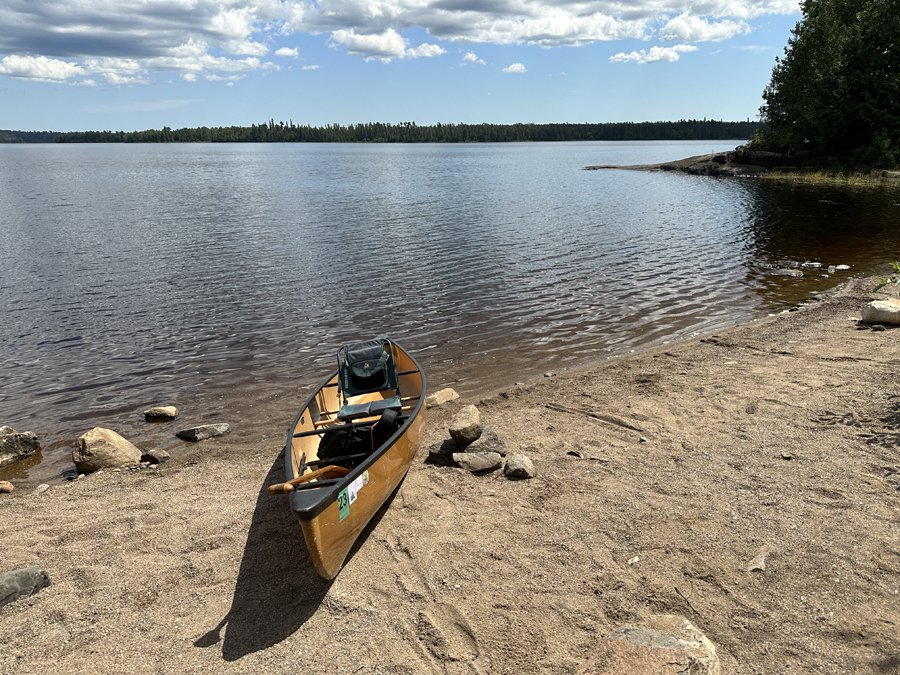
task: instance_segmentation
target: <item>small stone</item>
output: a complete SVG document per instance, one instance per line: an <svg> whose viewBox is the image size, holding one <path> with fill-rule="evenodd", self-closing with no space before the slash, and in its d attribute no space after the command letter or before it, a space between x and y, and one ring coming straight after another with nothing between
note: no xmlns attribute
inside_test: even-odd
<svg viewBox="0 0 900 675"><path fill-rule="evenodd" d="M761 571L765 571L765 561L768 554L768 550L762 549L758 554L750 563L747 568L749 572Z"/></svg>
<svg viewBox="0 0 900 675"><path fill-rule="evenodd" d="M557 376L557 372L553 371L548 371L542 375L546 378L551 378Z"/></svg>
<svg viewBox="0 0 900 675"><path fill-rule="evenodd" d="M10 493L14 491L14 486L11 482L7 481L0 481L0 494L5 494Z"/></svg>
<svg viewBox="0 0 900 675"><path fill-rule="evenodd" d="M452 458L459 466L472 472L484 472L499 469L502 464L502 458L498 453L492 452L465 452L463 453L453 453Z"/></svg>
<svg viewBox="0 0 900 675"><path fill-rule="evenodd" d="M465 444L472 443L480 437L483 431L480 414L477 408L473 405L467 405L462 408L454 417L450 424L449 431L450 435L456 443Z"/></svg>
<svg viewBox="0 0 900 675"><path fill-rule="evenodd" d="M0 608L22 597L27 597L50 585L49 575L46 570L40 567L28 567L0 574Z"/></svg>
<svg viewBox="0 0 900 675"><path fill-rule="evenodd" d="M458 399L459 395L453 388L445 388L426 396L425 405L427 409L439 406L449 401Z"/></svg>
<svg viewBox="0 0 900 675"><path fill-rule="evenodd" d="M466 446L461 446L457 452L491 452L496 453L503 457L507 456L507 451L506 444L501 440L493 429L490 426L484 425L481 436L470 444Z"/></svg>
<svg viewBox="0 0 900 675"><path fill-rule="evenodd" d="M141 458L141 464L148 464L152 465L164 463L170 459L170 455L167 451L160 449L155 449L144 453Z"/></svg>
<svg viewBox="0 0 900 675"><path fill-rule="evenodd" d="M801 267L806 268L812 268L816 269L822 267L822 263L818 262L805 262L803 263L802 263Z"/></svg>
<svg viewBox="0 0 900 675"><path fill-rule="evenodd" d="M144 411L144 416L146 421L151 422L167 421L175 419L179 414L178 409L174 406L157 406Z"/></svg>
<svg viewBox="0 0 900 675"><path fill-rule="evenodd" d="M633 565L639 562L640 561L640 557L639 556L635 556L627 561L629 565Z"/></svg>
<svg viewBox="0 0 900 675"><path fill-rule="evenodd" d="M576 457L582 460L584 456L582 452L578 450L572 450L565 453L568 455Z"/></svg>
<svg viewBox="0 0 900 675"><path fill-rule="evenodd" d="M536 475L536 471L532 461L525 455L520 453L512 456L508 459L504 470L505 474L508 478L520 479L528 479L532 478Z"/></svg>
<svg viewBox="0 0 900 675"><path fill-rule="evenodd" d="M640 435L639 442L644 443L648 442L648 439L645 437Z"/></svg>
<svg viewBox="0 0 900 675"><path fill-rule="evenodd" d="M35 489L35 494L38 495L42 494L50 489L50 485L48 484L39 484Z"/></svg>
<svg viewBox="0 0 900 675"><path fill-rule="evenodd" d="M839 264L841 265L836 265L835 268L837 270L849 270L851 266L844 264Z"/></svg>
<svg viewBox="0 0 900 675"><path fill-rule="evenodd" d="M226 423L201 425L182 430L176 433L177 437L183 440L193 442L198 442L222 435L230 432L230 426Z"/></svg>
<svg viewBox="0 0 900 675"><path fill-rule="evenodd" d="M793 454L789 452L782 452L781 455L781 459L789 461L793 459Z"/></svg>
<svg viewBox="0 0 900 675"><path fill-rule="evenodd" d="M884 332L886 329L884 325L878 324L876 324L871 326L871 330L874 332Z"/></svg>

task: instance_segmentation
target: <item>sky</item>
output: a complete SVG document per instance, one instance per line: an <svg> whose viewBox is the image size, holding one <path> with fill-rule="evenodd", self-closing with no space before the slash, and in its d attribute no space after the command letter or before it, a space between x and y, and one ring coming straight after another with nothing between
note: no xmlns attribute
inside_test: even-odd
<svg viewBox="0 0 900 675"><path fill-rule="evenodd" d="M687 119L756 120L762 93L800 15L797 0L244 0L4 0L0 6L0 129L61 131L240 126L269 121L318 126L369 122L468 123L634 122Z"/></svg>

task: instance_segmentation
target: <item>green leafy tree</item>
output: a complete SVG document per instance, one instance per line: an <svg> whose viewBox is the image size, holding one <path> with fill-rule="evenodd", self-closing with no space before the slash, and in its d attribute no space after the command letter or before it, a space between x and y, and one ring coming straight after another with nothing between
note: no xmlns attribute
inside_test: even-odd
<svg viewBox="0 0 900 675"><path fill-rule="evenodd" d="M768 128L757 135L757 142L767 149L795 153L804 150L816 155L891 167L900 165L900 0L802 0L801 7L803 17L793 30L783 58L777 58L770 83L763 93L764 104L759 111Z"/></svg>

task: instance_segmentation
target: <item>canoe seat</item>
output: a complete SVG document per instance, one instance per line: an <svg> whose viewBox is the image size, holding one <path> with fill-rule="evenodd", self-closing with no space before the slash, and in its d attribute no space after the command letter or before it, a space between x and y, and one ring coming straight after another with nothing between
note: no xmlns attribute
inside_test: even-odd
<svg viewBox="0 0 900 675"><path fill-rule="evenodd" d="M393 344L387 336L381 336L372 340L342 346L338 353L338 364L340 389L347 404L346 397L395 389L399 395L399 385Z"/></svg>
<svg viewBox="0 0 900 675"><path fill-rule="evenodd" d="M371 401L363 403L343 405L340 409L337 416L341 420L349 420L361 418L379 416L386 410L394 410L399 412L402 407L401 397L395 396L390 398Z"/></svg>

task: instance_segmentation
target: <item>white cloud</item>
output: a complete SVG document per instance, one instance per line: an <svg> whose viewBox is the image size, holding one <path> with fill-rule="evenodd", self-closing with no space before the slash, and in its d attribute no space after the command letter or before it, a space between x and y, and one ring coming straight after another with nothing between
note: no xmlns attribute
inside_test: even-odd
<svg viewBox="0 0 900 675"><path fill-rule="evenodd" d="M523 73L527 72L524 64L520 63L514 63L509 66L502 69L502 72L511 73Z"/></svg>
<svg viewBox="0 0 900 675"><path fill-rule="evenodd" d="M463 61L468 63L472 63L481 65L485 65L485 61L472 52L467 52L463 57Z"/></svg>
<svg viewBox="0 0 900 675"><path fill-rule="evenodd" d="M683 14L668 21L660 31L660 36L663 40L670 41L695 42L704 41L719 41L732 38L736 35L750 32L749 25L743 21L737 21L725 20L711 23L705 18Z"/></svg>
<svg viewBox="0 0 900 675"><path fill-rule="evenodd" d="M641 64L664 61L667 62L674 62L679 60L681 53L696 51L698 48L691 45L676 45L672 47L661 47L655 46L649 50L634 51L628 54L619 53L609 58L610 62L624 62L633 61Z"/></svg>
<svg viewBox="0 0 900 675"><path fill-rule="evenodd" d="M286 36L294 34L318 35L351 55L387 63L395 59L434 57L446 53L446 42L536 45L545 48L584 45L599 41L655 38L673 42L721 41L751 31L751 20L773 14L798 14L798 0L518 0L218 0L8 0L0 5L0 54L6 55L0 64L0 75L52 82L87 81L95 73L107 81L149 82L156 72L174 71L190 82L201 75L277 68L262 59ZM675 60L679 53L658 48L636 58L622 53L622 60ZM411 47L408 36L413 29L423 29L430 37L428 41ZM122 64L121 70L107 64L97 71L87 63L104 59ZM276 56L297 56L295 47L275 50ZM463 62L484 64L473 52L466 52Z"/></svg>
<svg viewBox="0 0 900 675"><path fill-rule="evenodd" d="M410 58L431 57L446 53L446 50L437 45L423 44L413 49L407 48L408 41L391 27L380 34L358 34L351 30L340 30L332 32L331 37L334 46L341 44L345 45L349 54L363 57L367 61L378 59L384 63L388 63L395 58Z"/></svg>
<svg viewBox="0 0 900 675"><path fill-rule="evenodd" d="M319 69L319 65L305 65L301 68L304 70L315 70Z"/></svg>
<svg viewBox="0 0 900 675"><path fill-rule="evenodd" d="M0 62L0 73L21 79L51 82L65 81L70 78L85 75L87 71L78 64L50 58L43 56L25 56L11 55L3 58Z"/></svg>

